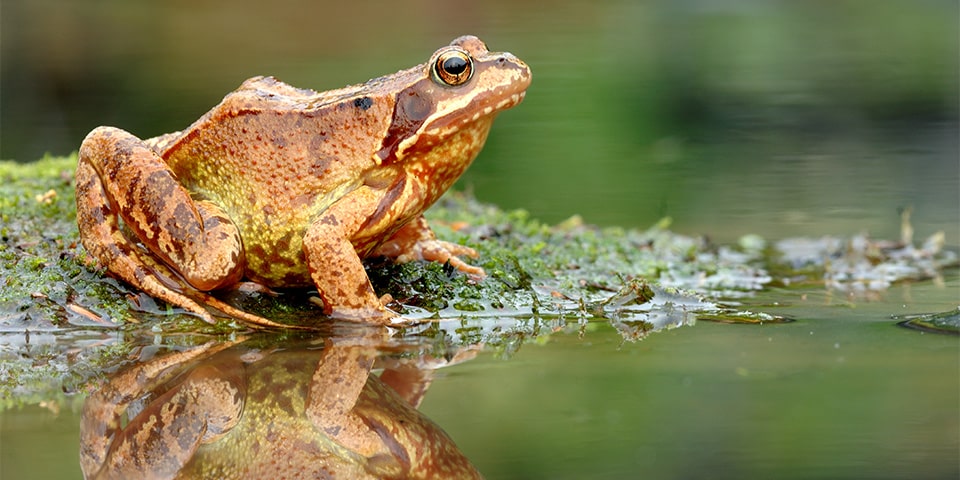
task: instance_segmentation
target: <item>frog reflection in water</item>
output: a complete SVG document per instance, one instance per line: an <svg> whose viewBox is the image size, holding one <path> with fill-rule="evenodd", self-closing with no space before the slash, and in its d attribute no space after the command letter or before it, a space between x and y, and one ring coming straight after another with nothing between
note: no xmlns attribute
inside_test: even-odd
<svg viewBox="0 0 960 480"><path fill-rule="evenodd" d="M173 353L138 364L118 374L88 398L84 406L81 430L81 466L87 478L480 478L476 470L441 429L415 409L429 383L432 367L425 369L409 360L393 360L379 377L369 373L378 355L376 348L356 342L341 344L328 340L322 348L287 347L273 351L261 351L245 345L211 343L186 351ZM476 350L468 349L455 354L451 363L471 358ZM420 359L427 363L442 363L435 360Z"/></svg>
<svg viewBox="0 0 960 480"><path fill-rule="evenodd" d="M213 323L205 304L257 326L282 326L219 301L207 292L235 287L244 279L272 288L316 286L326 314L336 318L378 324L403 322L376 297L361 260L376 255L403 261L418 259L449 263L475 278L483 278L483 269L465 264L457 255L477 256L473 249L437 240L421 215L462 174L482 148L496 114L521 102L531 79L530 69L512 54L492 52L477 37L463 36L435 52L427 63L361 84L320 93L291 86L269 77L252 78L184 131L143 140L115 127L98 127L81 144L76 176L78 223L82 244L108 271L150 295L186 309Z"/></svg>

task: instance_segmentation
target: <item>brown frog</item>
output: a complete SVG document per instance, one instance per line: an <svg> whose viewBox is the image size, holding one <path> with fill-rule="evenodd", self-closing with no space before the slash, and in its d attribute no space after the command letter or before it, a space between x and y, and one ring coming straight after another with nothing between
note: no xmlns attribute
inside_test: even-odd
<svg viewBox="0 0 960 480"><path fill-rule="evenodd" d="M99 127L86 136L79 151L76 196L81 243L110 272L141 290L214 322L204 304L258 326L283 326L221 302L207 292L235 287L245 279L269 288L316 286L326 314L334 318L379 324L402 322L376 295L365 272L361 259L383 255L401 262L419 259L447 263L476 278L483 278L483 269L465 264L458 256L477 256L473 249L437 240L421 214L454 183L481 150L496 114L521 102L532 77L529 68L512 54L492 52L477 37L463 36L435 52L427 63L361 84L320 93L290 86L270 77L253 77L184 131L144 140L117 128Z"/></svg>
<svg viewBox="0 0 960 480"><path fill-rule="evenodd" d="M145 360L117 373L85 401L81 423L80 462L85 478L97 479L250 478L480 478L480 474L442 429L415 409L435 368L471 359L478 350L469 347L454 353L449 361L420 357L381 357L381 349L367 339L357 338L290 344L271 350L260 350L242 339L231 343L211 343ZM370 373L377 361L386 369L379 377Z"/></svg>

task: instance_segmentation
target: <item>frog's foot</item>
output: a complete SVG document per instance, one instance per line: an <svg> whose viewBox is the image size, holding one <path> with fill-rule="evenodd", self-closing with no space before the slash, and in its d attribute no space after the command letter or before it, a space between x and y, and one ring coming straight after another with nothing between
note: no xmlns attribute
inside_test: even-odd
<svg viewBox="0 0 960 480"><path fill-rule="evenodd" d="M380 299L381 303L379 307L342 307L330 309L327 315L335 320L339 320L361 324L400 327L414 325L424 322L421 320L411 319L403 316L385 307L385 305L393 301L392 296L386 295ZM309 299L310 302L322 308L327 312L323 299L320 297L311 296Z"/></svg>
<svg viewBox="0 0 960 480"><path fill-rule="evenodd" d="M268 319L245 311L232 305L209 293L197 290L181 281L167 280L169 292L160 292L156 297L183 308L197 315L207 323L214 324L218 322L206 307L210 307L224 314L231 319L237 320L251 328L258 329L282 329L313 330L313 327L280 323ZM258 293L276 296L276 292L263 285L253 282L241 282L230 287L242 293ZM178 301L173 301L167 298L171 294L181 297ZM160 269L167 268L161 264L155 264L153 268Z"/></svg>
<svg viewBox="0 0 960 480"><path fill-rule="evenodd" d="M389 294L384 294L378 299L382 308L334 308L329 315L333 319L346 321L360 324L377 325L392 327L402 327L416 325L425 323L429 320L407 318L389 309L388 305L395 302L394 298ZM308 301L324 309L324 303L321 297L311 296Z"/></svg>
<svg viewBox="0 0 960 480"><path fill-rule="evenodd" d="M475 281L480 281L486 276L485 271L480 267L471 266L458 257L463 256L474 258L479 256L475 249L446 241L438 240L421 215L407 223L388 240L379 246L374 255L391 258L400 263L421 260L443 263L448 263L460 271L468 275Z"/></svg>
<svg viewBox="0 0 960 480"><path fill-rule="evenodd" d="M203 303L213 308L222 312L232 318L236 319L253 328L268 329L284 329L307 330L315 330L314 327L300 325L286 324L275 322L266 318L247 312L231 305L205 292L196 292L196 295L202 298Z"/></svg>
<svg viewBox="0 0 960 480"><path fill-rule="evenodd" d="M481 281L486 275L483 268L469 265L458 257L465 256L472 258L478 258L478 254L475 249L446 241L433 239L431 240L421 240L414 244L410 251L396 257L396 261L403 263L416 260L423 260L441 263L448 263L458 270L466 274L475 281Z"/></svg>
<svg viewBox="0 0 960 480"><path fill-rule="evenodd" d="M200 303L207 305L231 317L244 323L253 328L276 328L306 330L315 330L313 326L282 324L242 310L211 294L203 292L195 292L194 295L200 299ZM245 295L256 294L276 297L280 295L277 291L257 282L251 281L243 281L219 290L220 294L233 292Z"/></svg>

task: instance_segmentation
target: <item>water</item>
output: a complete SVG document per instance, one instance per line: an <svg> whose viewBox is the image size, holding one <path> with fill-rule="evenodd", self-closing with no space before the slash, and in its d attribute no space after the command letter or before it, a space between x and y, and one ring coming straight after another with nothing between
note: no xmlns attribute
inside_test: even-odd
<svg viewBox="0 0 960 480"><path fill-rule="evenodd" d="M82 6L75 2L10 1L3 4L1 157L27 161L44 153L69 154L92 127L113 123L145 137L185 127L249 75L272 73L298 86L337 87L421 62L435 47L462 33L477 33L495 49L508 49L532 65L535 81L523 104L499 117L485 151L460 183L482 199L553 222L581 213L590 223L643 227L671 215L674 229L729 242L748 232L769 237L847 235L864 231L889 239L899 236L898 208L911 207L918 238L944 229L948 245L960 244L960 170L957 135L957 6L951 2L836 2L828 4L754 2L561 2L549 10L533 4L426 5L383 16L387 3L364 13L330 3L303 2L284 8L257 6L225 10L213 2L146 7ZM463 452L488 478L957 478L960 470L960 347L955 336L928 334L897 327L891 315L945 311L958 306L960 282L954 269L941 285L931 281L896 286L870 299L816 289L764 291L748 303L796 319L794 323L756 326L698 323L627 343L607 322L594 323L582 337L575 326L507 355L489 347L474 359L438 371L420 410L447 431ZM80 397L54 411L36 406L0 413L0 478L79 478Z"/></svg>
<svg viewBox="0 0 960 480"><path fill-rule="evenodd" d="M638 343L625 342L614 329L602 321L581 336L575 329L551 335L548 341L525 345L507 357L489 349L471 360L439 370L420 410L449 433L461 450L488 478L694 478L955 478L960 462L956 453L960 447L960 369L956 337L924 333L896 326L890 314L941 311L955 305L960 280L954 271L942 286L926 283L894 287L877 302L849 302L815 289L768 292L755 301L780 303L765 310L794 317L792 324L729 325L704 322L657 333ZM78 478L79 403L55 414L36 406L0 415L0 462L3 478Z"/></svg>

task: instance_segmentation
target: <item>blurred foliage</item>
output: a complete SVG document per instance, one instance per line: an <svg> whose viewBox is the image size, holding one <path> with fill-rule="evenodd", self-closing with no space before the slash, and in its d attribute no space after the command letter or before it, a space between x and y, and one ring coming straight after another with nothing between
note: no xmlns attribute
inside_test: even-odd
<svg viewBox="0 0 960 480"><path fill-rule="evenodd" d="M709 230L731 241L741 227L723 228L748 217L750 230L773 236L777 220L799 235L810 218L835 220L822 234L849 223L849 216L834 218L824 215L858 210L854 217L871 221L860 228L881 228L899 206L914 204L939 228L956 218L956 188L944 202L936 179L957 177L958 33L956 2L903 0L811 2L721 1L670 1L552 2L548 9L535 2L430 2L413 5L379 1L347 4L293 0L282 5L215 1L146 3L109 0L93 4L61 0L4 2L0 66L0 158L31 159L48 152L64 155L76 149L84 135L97 125L116 125L144 137L185 128L250 75L271 74L298 86L323 90L357 82L423 62L434 49L463 33L477 33L495 50L509 50L531 64L535 80L523 104L498 118L484 153L460 183L474 186L479 198L510 209L523 208L552 223L577 212L599 224L643 226L670 214L683 232Z"/></svg>

